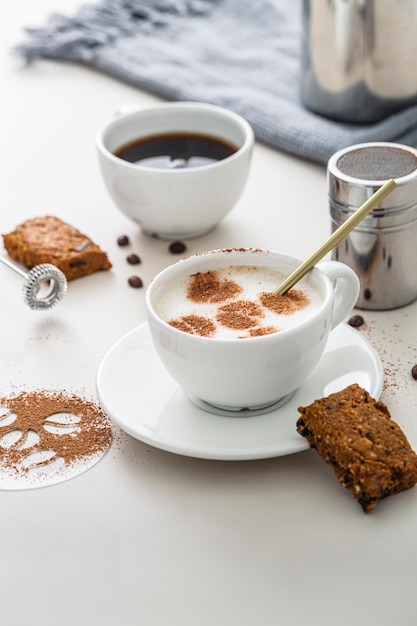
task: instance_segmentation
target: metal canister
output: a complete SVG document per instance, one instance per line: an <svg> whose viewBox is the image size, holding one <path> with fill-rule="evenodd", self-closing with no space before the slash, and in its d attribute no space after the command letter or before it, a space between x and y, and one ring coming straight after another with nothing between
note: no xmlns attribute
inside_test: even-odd
<svg viewBox="0 0 417 626"><path fill-rule="evenodd" d="M303 44L301 90L301 98L305 106L318 113L334 119L350 122L376 122L397 111L417 103L417 73L416 69L417 47L417 0L304 0L303 21Z"/></svg>
<svg viewBox="0 0 417 626"><path fill-rule="evenodd" d="M392 309L406 305L417 299L417 150L404 145L386 142L374 142L354 145L336 152L328 161L327 175L332 231L336 230L346 220L389 179L394 178L398 186L332 251L333 259L346 263L356 272L360 280L361 289L357 304L359 308L377 310Z"/></svg>

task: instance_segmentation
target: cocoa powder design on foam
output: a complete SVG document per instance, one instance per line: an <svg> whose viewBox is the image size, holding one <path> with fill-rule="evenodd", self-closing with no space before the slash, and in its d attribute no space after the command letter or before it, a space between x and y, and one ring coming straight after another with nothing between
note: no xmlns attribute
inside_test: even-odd
<svg viewBox="0 0 417 626"><path fill-rule="evenodd" d="M261 327L252 328L248 330L248 336L253 337L257 337L266 335L276 333L278 329L272 326L264 326L266 327L259 326ZM244 336L240 337L243 338Z"/></svg>
<svg viewBox="0 0 417 626"><path fill-rule="evenodd" d="M195 315L186 315L176 320L172 320L169 322L171 326L190 334L194 334L206 337L210 337L214 335L216 328L215 324L209 319L204 318L206 317Z"/></svg>
<svg viewBox="0 0 417 626"><path fill-rule="evenodd" d="M0 467L7 471L22 475L33 469L48 465L60 459L64 461L64 468L102 454L108 449L112 438L111 426L107 417L99 407L92 402L73 395L67 395L61 392L33 391L10 397L0 397ZM2 438L15 432L18 436L10 446L1 445ZM59 414L70 414L72 419L70 425L59 418ZM24 445L30 436L36 440L30 445ZM33 453L44 453L39 456Z"/></svg>
<svg viewBox="0 0 417 626"><path fill-rule="evenodd" d="M187 290L187 298L192 301L198 303L219 303L237 296L243 289L234 281L230 280L220 279L215 271L209 271L204 273L197 273L191 276L191 280Z"/></svg>
<svg viewBox="0 0 417 626"><path fill-rule="evenodd" d="M239 300L228 303L226 302L236 297L244 290L235 280L221 279L215 270L207 272L200 272L192 275L186 293L187 299L196 303L209 303L218 305L216 319L220 325L235 330L248 330L247 334L239 338L261 336L278 332L278 328L271 326L264 327L258 326L265 314L263 309L267 309L277 314L289 315L307 306L311 300L302 290L292 289L287 294L279 295L272 292L260 292L259 297L259 303L247 300ZM216 327L212 320L196 314L192 314L168 321L171 326L188 333L208 337L214 336Z"/></svg>
<svg viewBox="0 0 417 626"><path fill-rule="evenodd" d="M295 312L304 308L308 305L310 301L308 296L302 290L292 289L286 293L281 295L276 294L273 292L263 292L259 294L259 299L264 307L277 314L290 315Z"/></svg>
<svg viewBox="0 0 417 626"><path fill-rule="evenodd" d="M236 330L245 330L257 325L264 314L261 306L254 302L247 300L239 300L224 305L218 308L216 318L219 323L224 326Z"/></svg>

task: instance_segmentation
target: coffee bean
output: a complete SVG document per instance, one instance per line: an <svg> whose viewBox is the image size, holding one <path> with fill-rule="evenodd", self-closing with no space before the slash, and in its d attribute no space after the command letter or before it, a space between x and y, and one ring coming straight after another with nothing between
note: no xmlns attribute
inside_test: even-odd
<svg viewBox="0 0 417 626"><path fill-rule="evenodd" d="M169 251L173 254L180 254L186 251L186 246L183 242L179 241L176 241L171 243L169 247Z"/></svg>
<svg viewBox="0 0 417 626"><path fill-rule="evenodd" d="M353 327L359 327L363 325L364 323L364 318L360 315L354 315L348 320L348 324Z"/></svg>
<svg viewBox="0 0 417 626"><path fill-rule="evenodd" d="M411 372L413 378L417 380L417 364L413 366Z"/></svg>
<svg viewBox="0 0 417 626"><path fill-rule="evenodd" d="M123 247L129 245L130 242L128 237L127 235L123 235L119 237L118 236L117 242L119 246Z"/></svg>
<svg viewBox="0 0 417 626"><path fill-rule="evenodd" d="M133 254L128 255L126 259L129 264L134 265L142 263L140 257L136 254L132 253Z"/></svg>
<svg viewBox="0 0 417 626"><path fill-rule="evenodd" d="M140 288L143 286L143 282L141 278L138 276L132 276L128 278L128 284L133 288Z"/></svg>

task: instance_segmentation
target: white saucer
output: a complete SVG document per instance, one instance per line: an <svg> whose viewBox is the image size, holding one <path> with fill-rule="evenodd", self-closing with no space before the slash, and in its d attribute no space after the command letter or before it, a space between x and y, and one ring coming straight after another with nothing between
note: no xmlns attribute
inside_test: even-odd
<svg viewBox="0 0 417 626"><path fill-rule="evenodd" d="M382 391L383 369L377 353L359 331L344 324L339 325L330 335L323 357L307 380L283 406L263 415L226 417L208 412L196 406L165 370L154 349L147 324L143 324L128 333L115 343L102 360L97 373L97 392L102 408L121 429L135 438L160 449L192 457L223 460L242 460L268 458L295 453L308 448L307 441L296 432L299 405L307 405L316 399L337 391L355 382L369 391L377 399Z"/></svg>

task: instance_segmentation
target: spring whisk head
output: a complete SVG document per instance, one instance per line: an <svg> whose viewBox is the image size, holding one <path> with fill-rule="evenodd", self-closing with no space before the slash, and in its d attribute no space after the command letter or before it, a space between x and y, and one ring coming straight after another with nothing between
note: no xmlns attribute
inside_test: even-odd
<svg viewBox="0 0 417 626"><path fill-rule="evenodd" d="M37 265L27 272L7 258L0 255L0 263L4 265L18 274L24 279L23 292L23 298L25 303L33 310L45 310L50 308L60 301L64 296L67 290L67 280L65 274L54 265L46 263Z"/></svg>
<svg viewBox="0 0 417 626"><path fill-rule="evenodd" d="M53 265L48 263L38 265L31 269L26 276L23 287L23 298L25 303L33 310L43 310L51 308L63 298L67 290L67 280L63 272Z"/></svg>

